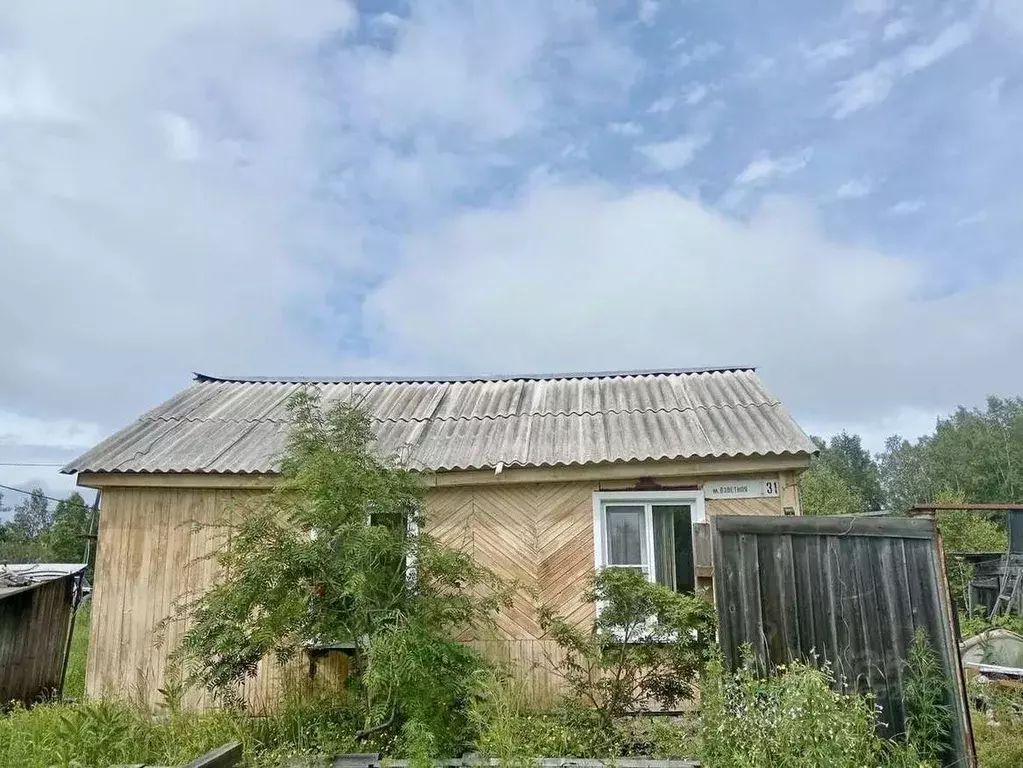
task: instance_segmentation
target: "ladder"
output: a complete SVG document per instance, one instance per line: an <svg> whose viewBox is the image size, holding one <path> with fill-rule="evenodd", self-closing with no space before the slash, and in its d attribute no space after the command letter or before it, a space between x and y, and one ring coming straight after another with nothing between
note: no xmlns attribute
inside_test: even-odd
<svg viewBox="0 0 1023 768"><path fill-rule="evenodd" d="M1006 574L1002 582L999 594L989 616L990 621L1003 610L1010 610L1012 606L1016 603L1016 599L1023 581L1023 568L1016 567Z"/></svg>

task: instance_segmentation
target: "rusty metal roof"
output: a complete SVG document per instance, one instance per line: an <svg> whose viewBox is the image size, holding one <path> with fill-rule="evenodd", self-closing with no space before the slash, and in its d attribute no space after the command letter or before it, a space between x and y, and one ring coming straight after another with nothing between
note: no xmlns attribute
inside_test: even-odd
<svg viewBox="0 0 1023 768"><path fill-rule="evenodd" d="M750 368L711 369L449 379L345 379L221 378L197 374L192 385L66 466L63 472L226 473L264 473L276 471L289 429L287 409L288 398L307 386L319 390L325 404L340 398L361 403L372 417L381 453L402 455L415 468L436 471L506 467L533 467L690 458L810 454L817 449Z"/></svg>

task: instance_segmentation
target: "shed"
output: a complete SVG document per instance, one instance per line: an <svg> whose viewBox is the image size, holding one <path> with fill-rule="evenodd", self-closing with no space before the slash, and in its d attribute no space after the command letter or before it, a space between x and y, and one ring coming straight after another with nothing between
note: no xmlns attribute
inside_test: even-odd
<svg viewBox="0 0 1023 768"><path fill-rule="evenodd" d="M63 685L66 656L76 598L77 583L86 565L75 566L34 578L22 573L26 566L0 566L0 708L14 701L27 705L59 695Z"/></svg>
<svg viewBox="0 0 1023 768"><path fill-rule="evenodd" d="M581 623L593 619L582 592L597 565L627 562L642 566L650 579L692 590L702 569L699 541L709 541L702 530L710 516L733 514L800 514L797 479L817 449L750 367L490 377L396 379L224 378L198 374L187 388L66 466L82 486L101 489L102 501L87 682L89 695L143 693L155 702L166 675L166 655L181 629L172 626L162 648L154 646L154 626L169 614L174 598L206 588L216 576L209 563L195 560L219 545L208 530L194 530L190 520L213 522L224 509L272 486L289 429L286 407L290 397L307 386L318 390L325 402L340 398L358 401L371 415L381 453L399 453L426 477L426 525L441 540L469 550L480 562L525 586L522 595L499 618L496 637L476 641L488 654L516 663L537 698L547 698L558 685L540 663L552 649L542 637L526 589ZM281 682L272 662L266 662L244 693L255 708L272 703ZM653 536L661 546L643 546Z"/></svg>

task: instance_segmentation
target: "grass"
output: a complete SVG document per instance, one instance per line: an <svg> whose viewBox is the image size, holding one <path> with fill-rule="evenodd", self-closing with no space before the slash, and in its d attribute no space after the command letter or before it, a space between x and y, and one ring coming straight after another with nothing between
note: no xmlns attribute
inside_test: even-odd
<svg viewBox="0 0 1023 768"><path fill-rule="evenodd" d="M92 603L90 599L84 603L76 613L64 687L64 699L79 701L84 699L86 667L89 639L89 629Z"/></svg>

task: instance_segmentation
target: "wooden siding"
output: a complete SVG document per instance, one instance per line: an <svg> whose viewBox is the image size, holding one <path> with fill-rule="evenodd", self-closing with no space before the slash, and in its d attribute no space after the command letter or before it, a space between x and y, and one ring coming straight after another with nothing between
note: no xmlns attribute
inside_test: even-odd
<svg viewBox="0 0 1023 768"><path fill-rule="evenodd" d="M9 592L0 598L0 704L15 701L28 705L42 698L48 698L59 691L72 610L74 576L67 576Z"/></svg>
<svg viewBox="0 0 1023 768"><path fill-rule="evenodd" d="M216 568L208 558L223 543L223 533L194 523L212 525L263 491L251 489L106 486L103 493L87 680L88 695L130 697L153 706L161 704L159 689L167 685L167 652L176 645L188 623L180 619L168 625L162 639L155 630L179 599L199 593L216 579ZM602 482L597 480L469 486L439 486L428 489L426 500L427 529L447 545L463 549L519 587L512 606L498 617L496 633L464 638L493 656L516 665L536 697L547 700L559 690L559 681L548 669L558 650L541 637L534 610L535 600L548 604L581 625L592 620L592 608L580 599L594 566L592 516L594 491L635 488L636 479ZM242 692L251 707L258 712L273 702L286 680L308 678L307 660L284 672L268 661ZM781 499L707 502L708 514L782 514L785 482ZM202 707L212 704L206 693L193 691L187 694L186 705ZM704 478L688 476L684 480L660 479L661 485L700 485Z"/></svg>

